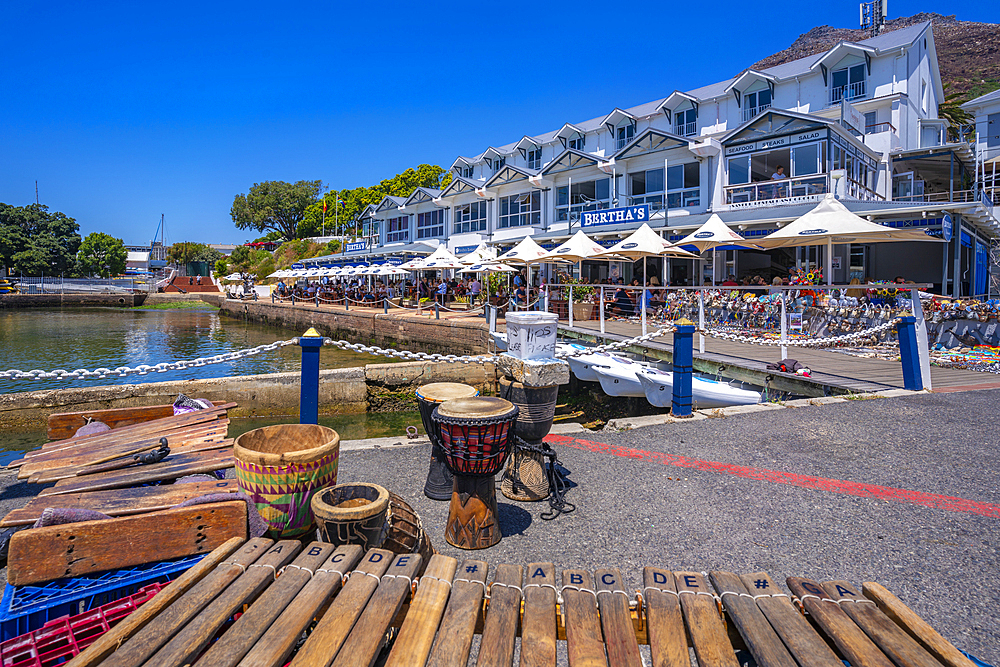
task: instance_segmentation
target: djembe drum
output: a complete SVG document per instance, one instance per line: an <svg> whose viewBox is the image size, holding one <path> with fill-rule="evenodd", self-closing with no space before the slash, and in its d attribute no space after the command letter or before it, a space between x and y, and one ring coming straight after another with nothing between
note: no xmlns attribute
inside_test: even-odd
<svg viewBox="0 0 1000 667"><path fill-rule="evenodd" d="M498 523L494 475L501 470L511 450L515 422L518 414L518 407L503 399L487 397L475 397L451 400L439 405L432 414L433 427L441 445L446 465L453 475L453 486L445 536L447 542L456 547L466 549L480 549L495 545L503 537Z"/></svg>
<svg viewBox="0 0 1000 667"><path fill-rule="evenodd" d="M437 440L431 418L434 408L448 400L478 396L479 392L474 387L459 383L431 383L417 389L416 394L423 427L432 443L432 450L428 473L423 493L433 500L450 500L453 483L452 476L445 464L440 444Z"/></svg>

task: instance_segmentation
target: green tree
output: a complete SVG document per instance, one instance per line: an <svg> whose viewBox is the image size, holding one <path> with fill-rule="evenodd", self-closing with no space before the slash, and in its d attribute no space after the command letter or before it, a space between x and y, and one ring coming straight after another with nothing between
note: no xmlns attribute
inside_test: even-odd
<svg viewBox="0 0 1000 667"><path fill-rule="evenodd" d="M229 259L225 257L221 257L215 261L214 268L214 272L215 276L219 277L223 277L229 274Z"/></svg>
<svg viewBox="0 0 1000 667"><path fill-rule="evenodd" d="M960 106L968 99L961 93L947 93L951 85L947 83L943 86L946 98L938 104L938 117L949 122L948 139L952 141L960 141L960 131L963 126L973 125L975 121L973 116ZM975 134L973 131L970 135L970 139L974 142Z"/></svg>
<svg viewBox="0 0 1000 667"><path fill-rule="evenodd" d="M220 258L224 256L222 253L204 244L191 242L178 242L170 246L167 250L168 259L172 262L179 265L184 265L190 262L194 262L198 261L213 264Z"/></svg>
<svg viewBox="0 0 1000 667"><path fill-rule="evenodd" d="M0 265L33 274L56 274L73 271L75 264L75 257L81 242L78 225L75 220L60 212L49 212L47 206L36 204L20 207L0 203Z"/></svg>
<svg viewBox="0 0 1000 667"><path fill-rule="evenodd" d="M303 219L306 209L317 201L322 185L320 180L315 181L299 181L293 184L282 181L268 181L254 184L247 195L236 195L231 210L232 220L239 229L253 229L260 232L266 231L278 231L284 239L291 240L296 238L299 225Z"/></svg>
<svg viewBox="0 0 1000 667"><path fill-rule="evenodd" d="M253 249L245 245L235 247L229 258L229 262L233 269L243 271L250 267L252 251Z"/></svg>
<svg viewBox="0 0 1000 667"><path fill-rule="evenodd" d="M100 232L95 232L88 235L79 246L78 257L80 265L86 273L97 274L105 278L123 273L126 265L127 253L122 240Z"/></svg>

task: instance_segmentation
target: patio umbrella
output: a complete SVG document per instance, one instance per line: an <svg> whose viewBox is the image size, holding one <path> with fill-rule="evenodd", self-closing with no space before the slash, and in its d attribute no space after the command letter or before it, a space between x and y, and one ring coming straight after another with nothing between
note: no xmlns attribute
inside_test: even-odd
<svg viewBox="0 0 1000 667"><path fill-rule="evenodd" d="M673 244L676 247L691 245L695 246L701 252L721 246L730 245L739 245L759 248L726 225L717 214L712 214L708 220L699 228L679 241Z"/></svg>
<svg viewBox="0 0 1000 667"><path fill-rule="evenodd" d="M643 277L647 279L647 271L646 258L650 256L667 255L697 259L696 255L679 248L675 247L650 228L647 223L643 223L638 229L614 246L594 256L594 258L605 258L612 259L616 257L635 260L639 258L643 258Z"/></svg>
<svg viewBox="0 0 1000 667"><path fill-rule="evenodd" d="M443 245L439 245L435 251L423 262L421 268L436 269L453 269L464 268L465 265L452 253Z"/></svg>
<svg viewBox="0 0 1000 667"><path fill-rule="evenodd" d="M495 260L497 255L496 249L485 244L481 243L473 252L460 258L460 260L463 264L470 265L479 264Z"/></svg>
<svg viewBox="0 0 1000 667"><path fill-rule="evenodd" d="M899 241L943 241L920 230L890 228L869 221L851 212L829 192L816 207L788 225L763 238L756 240L756 244L765 249L826 244L826 259L827 284L832 284L832 248L834 244L856 243L860 244Z"/></svg>
<svg viewBox="0 0 1000 667"><path fill-rule="evenodd" d="M408 271L414 271L419 270L422 266L427 257L418 257L403 263L404 264L400 264L398 268Z"/></svg>
<svg viewBox="0 0 1000 667"><path fill-rule="evenodd" d="M476 264L462 270L458 273L500 272L516 272L517 269L502 263L484 263L480 264Z"/></svg>
<svg viewBox="0 0 1000 667"><path fill-rule="evenodd" d="M540 246L533 240L531 236L527 236L510 250L495 259L495 261L510 264L529 264L540 261L540 258L546 255L547 251Z"/></svg>
<svg viewBox="0 0 1000 667"><path fill-rule="evenodd" d="M604 252L605 248L589 237L581 229L569 239L544 255L538 260L545 262L560 262L577 263L595 256Z"/></svg>

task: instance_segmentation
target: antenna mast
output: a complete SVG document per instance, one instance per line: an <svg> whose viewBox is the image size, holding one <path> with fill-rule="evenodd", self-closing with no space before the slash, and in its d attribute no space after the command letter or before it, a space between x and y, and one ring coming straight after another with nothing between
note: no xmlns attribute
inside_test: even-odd
<svg viewBox="0 0 1000 667"><path fill-rule="evenodd" d="M861 28L868 31L870 37L875 37L881 34L884 27L887 15L887 6L888 0L870 0L872 1L860 3L860 20Z"/></svg>

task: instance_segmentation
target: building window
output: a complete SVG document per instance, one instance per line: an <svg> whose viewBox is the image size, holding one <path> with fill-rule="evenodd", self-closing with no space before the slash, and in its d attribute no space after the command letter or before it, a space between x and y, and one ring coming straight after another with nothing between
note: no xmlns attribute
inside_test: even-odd
<svg viewBox="0 0 1000 667"><path fill-rule="evenodd" d="M409 216L403 216L395 218L391 218L387 220L387 228L386 243L397 242L404 242L409 240Z"/></svg>
<svg viewBox="0 0 1000 667"><path fill-rule="evenodd" d="M663 177L663 168L643 171L629 174L631 198L631 205L649 204L651 212L663 209L664 182Z"/></svg>
<svg viewBox="0 0 1000 667"><path fill-rule="evenodd" d="M744 103L743 108L743 122L746 122L757 116L758 114L772 106L772 95L770 89L766 89L758 91L744 94L743 99Z"/></svg>
<svg viewBox="0 0 1000 667"><path fill-rule="evenodd" d="M616 149L620 150L625 147L628 143L632 141L635 135L635 125L632 123L616 128Z"/></svg>
<svg viewBox="0 0 1000 667"><path fill-rule="evenodd" d="M865 125L864 129L866 134L874 133L880 131L877 121L877 112L873 111L864 113Z"/></svg>
<svg viewBox="0 0 1000 667"><path fill-rule="evenodd" d="M486 230L487 202L483 201L479 201L468 204L462 205L455 207L454 214L454 233L458 233L481 232Z"/></svg>
<svg viewBox="0 0 1000 667"><path fill-rule="evenodd" d="M674 116L675 134L682 136L692 136L696 134L696 112L694 108L683 111L675 111Z"/></svg>
<svg viewBox="0 0 1000 667"><path fill-rule="evenodd" d="M692 162L683 164L668 166L667 191L667 198L668 208L675 208L696 207L700 205L700 167L698 162Z"/></svg>
<svg viewBox="0 0 1000 667"><path fill-rule="evenodd" d="M585 135L581 135L577 134L574 138L571 139L567 142L568 148L583 151L585 147Z"/></svg>
<svg viewBox="0 0 1000 667"><path fill-rule="evenodd" d="M851 67L833 71L831 75L830 104L838 104L845 99L849 101L866 97L866 64L858 64Z"/></svg>
<svg viewBox="0 0 1000 667"><path fill-rule="evenodd" d="M473 166L469 165L462 168L462 172L461 175L465 178L469 179L473 178Z"/></svg>
<svg viewBox="0 0 1000 667"><path fill-rule="evenodd" d="M505 165L506 161L506 157L498 157L494 162L494 167L493 172L495 174L501 170Z"/></svg>
<svg viewBox="0 0 1000 667"><path fill-rule="evenodd" d="M572 194L567 186L557 187L556 217L557 221L579 220L581 212L605 209L610 208L610 178L602 178L597 180L572 184Z"/></svg>
<svg viewBox="0 0 1000 667"><path fill-rule="evenodd" d="M541 166L541 156L542 150L539 146L537 149L526 151L527 159L527 166L529 169L538 170Z"/></svg>
<svg viewBox="0 0 1000 667"><path fill-rule="evenodd" d="M732 157L727 160L728 176L727 203L736 203L823 194L827 191L825 142L804 144Z"/></svg>
<svg viewBox="0 0 1000 667"><path fill-rule="evenodd" d="M444 236L444 209L437 209L427 212L417 214L417 239L434 238Z"/></svg>
<svg viewBox="0 0 1000 667"><path fill-rule="evenodd" d="M363 223L363 236L367 238L373 238L379 236L379 221L371 220Z"/></svg>
<svg viewBox="0 0 1000 667"><path fill-rule="evenodd" d="M538 189L527 193L502 197L499 198L500 208L498 223L498 228L504 228L531 225L539 225L541 221L541 193Z"/></svg>

